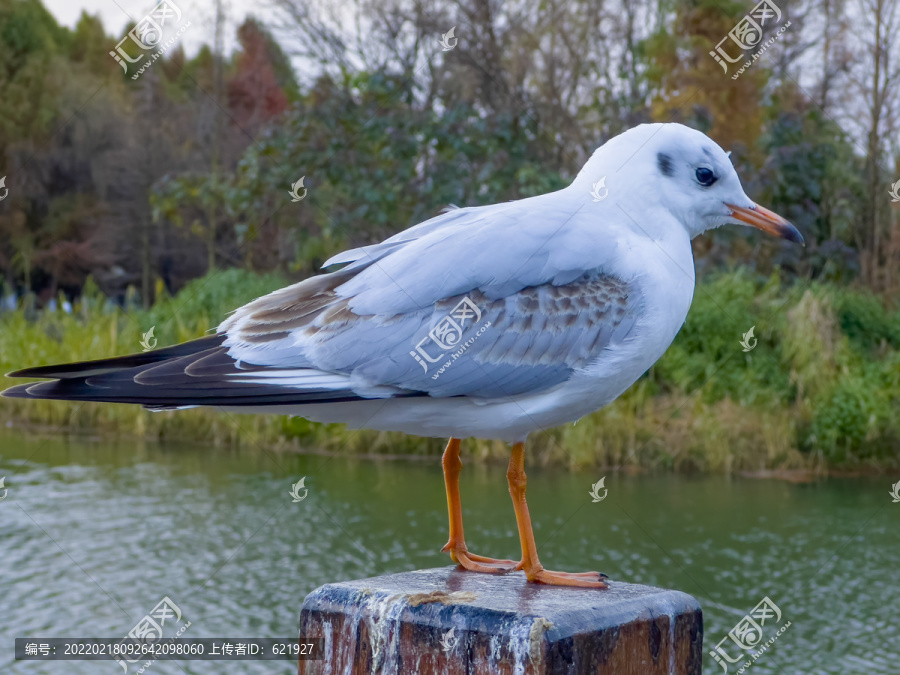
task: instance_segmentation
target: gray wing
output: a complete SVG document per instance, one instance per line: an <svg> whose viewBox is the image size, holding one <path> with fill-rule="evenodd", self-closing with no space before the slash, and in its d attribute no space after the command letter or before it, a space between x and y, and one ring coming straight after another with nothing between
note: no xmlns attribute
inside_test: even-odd
<svg viewBox="0 0 900 675"><path fill-rule="evenodd" d="M465 396L491 398L540 392L567 380L574 372L596 360L604 350L627 339L640 313L643 300L634 285L595 269L565 284L548 283L525 287L501 297L490 297L479 289L439 300L433 306L388 316L356 314L351 307L351 300L335 291L358 271L349 269L314 278L252 302L220 328L226 332L230 355L241 363L264 363L269 369L239 375L245 382L298 384L304 371L344 376L341 386L362 396L383 397L419 392L436 397Z"/></svg>

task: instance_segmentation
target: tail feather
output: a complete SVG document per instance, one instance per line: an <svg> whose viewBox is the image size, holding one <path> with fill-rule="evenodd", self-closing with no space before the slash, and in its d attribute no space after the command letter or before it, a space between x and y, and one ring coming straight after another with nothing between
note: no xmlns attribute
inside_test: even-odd
<svg viewBox="0 0 900 675"><path fill-rule="evenodd" d="M299 367L289 370L290 378L270 373L271 368L235 361L223 345L225 335L219 334L154 351L107 359L24 369L11 373L9 377L52 378L51 381L26 383L4 390L2 396L12 398L107 402L138 404L156 410L202 406L253 407L355 401L364 399L351 389L349 375L321 371L311 367ZM422 396L422 392L405 392L398 389L397 396ZM246 377L258 372L260 376Z"/></svg>
<svg viewBox="0 0 900 675"><path fill-rule="evenodd" d="M103 389L88 385L85 380L67 379L17 385L3 391L1 396L9 398L62 400L71 401L138 404L150 409L161 410L208 406L256 407L313 403L331 403L361 400L359 396L348 391L314 390L306 391L284 388L266 388L256 385L235 385L231 387L205 388L201 390L180 390L170 388L157 392L133 392L110 389Z"/></svg>

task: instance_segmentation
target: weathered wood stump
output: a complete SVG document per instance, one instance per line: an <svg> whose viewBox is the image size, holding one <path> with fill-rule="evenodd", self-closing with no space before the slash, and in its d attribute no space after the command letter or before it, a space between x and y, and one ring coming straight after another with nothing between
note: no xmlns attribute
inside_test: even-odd
<svg viewBox="0 0 900 675"><path fill-rule="evenodd" d="M300 661L300 675L364 674L405 675L542 675L546 674L685 675L701 673L702 643L702 613L698 601L682 592L612 581L606 590L575 589L527 584L523 573L495 576L462 571L455 567L446 567L325 585L308 595L301 608L300 637L324 637L324 659Z"/></svg>

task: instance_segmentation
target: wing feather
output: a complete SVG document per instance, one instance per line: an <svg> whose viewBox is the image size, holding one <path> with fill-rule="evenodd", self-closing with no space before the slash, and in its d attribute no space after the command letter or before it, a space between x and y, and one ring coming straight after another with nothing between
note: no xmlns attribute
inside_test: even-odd
<svg viewBox="0 0 900 675"><path fill-rule="evenodd" d="M644 303L638 280L621 278L609 273L617 253L616 225L606 225L601 236L585 236L598 230L592 220L566 210L566 202L547 195L521 201L471 209L459 209L405 231L380 244L346 252L328 262L348 265L271 293L236 310L210 338L164 350L99 362L32 369L16 375L62 378L54 382L25 385L7 391L12 396L132 402L160 408L181 405L283 405L408 396L491 398L534 394L555 387L598 360L607 349L631 338Z"/></svg>
<svg viewBox="0 0 900 675"><path fill-rule="evenodd" d="M272 304L258 303L256 312L246 312L232 321L226 345L232 358L269 360L268 367L277 365L287 374L294 368L313 368L346 376L357 393L388 390L424 393L434 397L467 396L487 398L535 393L562 383L599 357L605 348L628 338L643 302L635 286L599 270L589 270L567 284L558 285L548 282L493 299L479 289L437 301L433 306L388 316L356 314L339 291L345 278L294 287L294 294L317 293L322 303L315 317L309 313L310 303L283 293ZM287 353L246 352L246 345L269 331L278 331L297 320L302 315L305 327L293 330L289 341L295 363L290 364ZM265 382L270 377L265 370L253 375L253 382ZM270 317L278 313L279 323L260 321L259 316ZM469 317L453 319L463 306ZM445 341L435 337L449 326ZM280 374L270 380L286 377Z"/></svg>

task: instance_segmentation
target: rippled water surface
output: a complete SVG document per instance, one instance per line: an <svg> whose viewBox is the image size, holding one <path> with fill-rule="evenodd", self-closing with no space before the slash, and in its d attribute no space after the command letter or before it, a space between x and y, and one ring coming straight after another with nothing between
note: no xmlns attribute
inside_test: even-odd
<svg viewBox="0 0 900 675"><path fill-rule="evenodd" d="M0 436L0 477L6 476L7 497L0 503L0 673L122 673L113 662L26 663L13 661L13 638L33 636L121 637L166 595L181 607L195 637L268 637L296 635L300 602L310 590L326 582L449 564L439 550L446 540L446 508L439 460L407 462L355 460L265 453L257 449L226 451L203 447L96 442L6 433ZM830 480L809 484L716 477L608 475L608 498L593 504L587 491L600 476L531 469L528 494L542 561L553 570L601 569L613 579L679 589L696 596L704 608L706 653L766 595L793 624L747 672L756 673L900 673L900 508L887 493L898 477ZM462 493L470 549L484 555L518 558L518 541L503 468L465 466ZM148 673L294 673L294 665L272 662L156 662ZM292 503L291 485L304 475L309 493L302 502ZM704 672L723 672L707 655Z"/></svg>

